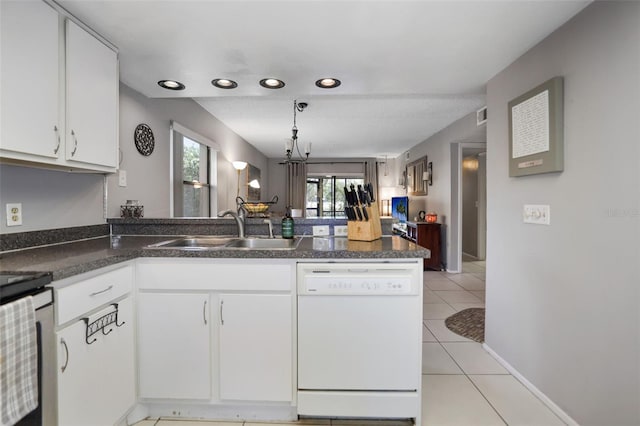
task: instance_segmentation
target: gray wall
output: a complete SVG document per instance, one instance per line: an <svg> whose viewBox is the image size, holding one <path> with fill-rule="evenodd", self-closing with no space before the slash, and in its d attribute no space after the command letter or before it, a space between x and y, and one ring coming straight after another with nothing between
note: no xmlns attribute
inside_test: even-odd
<svg viewBox="0 0 640 426"><path fill-rule="evenodd" d="M97 174L72 173L6 165L0 165L0 196L1 214L0 233L13 233L67 227L99 224L104 223L103 202L103 187L104 175ZM5 203L22 203L23 213L23 225L19 226L7 227Z"/></svg>
<svg viewBox="0 0 640 426"><path fill-rule="evenodd" d="M488 218L486 313L486 344L581 425L640 425L640 303L640 166L640 2L595 2L488 82L487 103L489 113L487 162ZM562 173L509 178L507 102L554 76L565 76L564 132L565 166ZM551 205L551 226L522 224L522 208L525 203Z"/></svg>
<svg viewBox="0 0 640 426"><path fill-rule="evenodd" d="M119 217L119 205L126 203L126 199L138 199L145 207L145 217L169 217L170 176L169 169L169 128L171 119L218 144L221 150L218 155L218 210L235 207L235 199L237 188L237 173L231 166L230 161L241 160L252 164L261 170L261 184L263 188L268 187L269 174L266 157L223 124L191 99L150 99L121 83L120 88L120 145L123 160L120 167L127 172L128 184L126 188L119 187L117 175L108 176L109 205L108 209L109 217ZM146 123L152 128L155 138L155 149L152 155L145 157L138 153L134 145L133 136L135 128L139 123ZM241 193L246 195L246 189L242 188ZM242 181L246 180L243 173Z"/></svg>
<svg viewBox="0 0 640 426"><path fill-rule="evenodd" d="M169 126L171 119L217 143L221 150L218 156L218 208L223 209L235 206L237 175L230 163L233 159L246 161L261 169L261 185L268 187L269 176L266 157L192 100L188 99L149 99L121 83L120 88L120 147L122 154L121 169L127 172L127 187L119 187L117 174L107 175L107 190L108 196L107 217L119 217L119 207L129 199L138 199L145 207L145 217L169 217ZM0 206L9 203L23 203L23 226L6 227L6 213L4 207L1 214L0 233L11 233L104 223L103 187L104 175L94 174L72 173L6 165L0 165ZM133 140L134 128L141 123L146 123L152 128L155 138L155 151L147 158L137 152Z"/></svg>
<svg viewBox="0 0 640 426"><path fill-rule="evenodd" d="M417 216L418 211L423 210L428 212L433 211L438 214L438 222L443 224L445 234L443 239L445 262L449 264L449 259L454 259L455 255L451 252L456 248L452 241L451 227L453 219L451 215L451 191L453 182L451 172L451 143L482 143L486 141L486 125L477 126L475 112L467 115L456 121L444 129L411 149L409 162L427 155L428 161L433 163L433 185L428 187L428 196L410 197L410 218Z"/></svg>

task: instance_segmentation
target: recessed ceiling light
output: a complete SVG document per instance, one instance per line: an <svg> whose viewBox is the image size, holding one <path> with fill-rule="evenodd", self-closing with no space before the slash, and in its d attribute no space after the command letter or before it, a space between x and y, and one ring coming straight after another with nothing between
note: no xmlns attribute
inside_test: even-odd
<svg viewBox="0 0 640 426"><path fill-rule="evenodd" d="M235 81L227 79L215 79L211 81L211 84L215 86L216 87L223 89L232 89L237 87L238 85Z"/></svg>
<svg viewBox="0 0 640 426"><path fill-rule="evenodd" d="M340 86L341 82L340 80L333 78L322 78L324 79L320 79L315 82L316 86L322 88L334 88Z"/></svg>
<svg viewBox="0 0 640 426"><path fill-rule="evenodd" d="M277 89L281 88L285 86L284 82L278 79L272 78L268 78L260 80L259 84L263 87L271 89Z"/></svg>
<svg viewBox="0 0 640 426"><path fill-rule="evenodd" d="M183 90L185 89L185 85L177 81L171 80L162 80L157 82L157 84L162 87L166 89L173 90Z"/></svg>

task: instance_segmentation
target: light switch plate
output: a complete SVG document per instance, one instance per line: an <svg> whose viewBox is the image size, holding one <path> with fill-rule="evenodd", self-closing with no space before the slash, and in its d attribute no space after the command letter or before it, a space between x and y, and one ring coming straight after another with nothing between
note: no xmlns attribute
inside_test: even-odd
<svg viewBox="0 0 640 426"><path fill-rule="evenodd" d="M6 208L7 226L17 226L22 225L22 212L23 212L21 203L6 203Z"/></svg>
<svg viewBox="0 0 640 426"><path fill-rule="evenodd" d="M313 235L316 236L325 236L329 235L329 226L327 225L324 225L320 226L313 226Z"/></svg>
<svg viewBox="0 0 640 426"><path fill-rule="evenodd" d="M118 178L119 186L122 187L126 187L127 185L127 175L125 170L119 170Z"/></svg>
<svg viewBox="0 0 640 426"><path fill-rule="evenodd" d="M334 226L334 235L337 236L347 236L348 232L348 227L346 226Z"/></svg>
<svg viewBox="0 0 640 426"><path fill-rule="evenodd" d="M550 225L550 205L524 205L523 210L523 219L524 223Z"/></svg>

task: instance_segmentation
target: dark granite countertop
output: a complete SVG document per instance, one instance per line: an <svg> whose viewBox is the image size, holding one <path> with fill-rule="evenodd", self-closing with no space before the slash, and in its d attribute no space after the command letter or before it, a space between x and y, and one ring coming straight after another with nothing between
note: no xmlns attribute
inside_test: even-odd
<svg viewBox="0 0 640 426"><path fill-rule="evenodd" d="M34 271L43 272L52 272L54 281L107 266L142 257L233 258L261 259L268 258L313 259L383 259L422 258L430 256L430 251L397 236L384 236L380 239L371 242L351 241L343 237L303 237L296 250L255 250L218 248L214 250L188 251L177 249L157 249L147 248L148 245L174 238L165 236L125 236L113 237L106 236L98 238L15 251L0 254L0 272Z"/></svg>

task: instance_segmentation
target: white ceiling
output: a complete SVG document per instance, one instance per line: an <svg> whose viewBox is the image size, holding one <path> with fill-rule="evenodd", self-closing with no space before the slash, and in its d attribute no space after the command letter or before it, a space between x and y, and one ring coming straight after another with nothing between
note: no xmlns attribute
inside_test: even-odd
<svg viewBox="0 0 640 426"><path fill-rule="evenodd" d="M212 114L270 158L283 157L285 139L291 135L294 99L309 102L309 107L298 115L299 139L313 143L312 157L343 157L396 156L419 143L461 117L484 106L484 83L586 6L588 1L556 0L449 1L303 0L274 1L214 0L58 0L60 4L119 48L121 81L149 97L192 97ZM282 79L287 84L282 90L260 88L257 81L268 76ZM163 79L174 79L186 84L186 90L179 92L162 89L155 83ZM213 78L228 78L239 82L235 90L219 90L209 83ZM322 77L336 77L343 85L331 90L317 88L313 82Z"/></svg>

